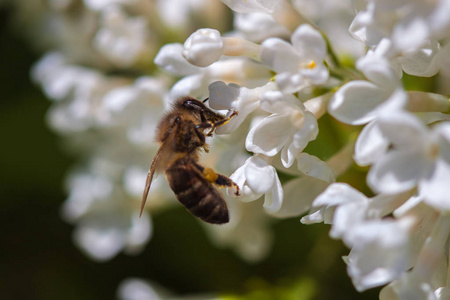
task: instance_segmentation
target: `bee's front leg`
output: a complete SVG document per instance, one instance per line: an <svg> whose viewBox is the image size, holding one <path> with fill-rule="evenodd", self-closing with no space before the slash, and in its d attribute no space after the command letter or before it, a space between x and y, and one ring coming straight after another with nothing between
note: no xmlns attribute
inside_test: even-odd
<svg viewBox="0 0 450 300"><path fill-rule="evenodd" d="M231 115L226 118L223 119L213 123L207 123L209 122L202 123L196 126L196 128L203 129L211 128L211 129L207 134L207 136L212 136L212 134L215 128L226 124L231 120L231 118L237 115L238 115L238 111L233 111Z"/></svg>

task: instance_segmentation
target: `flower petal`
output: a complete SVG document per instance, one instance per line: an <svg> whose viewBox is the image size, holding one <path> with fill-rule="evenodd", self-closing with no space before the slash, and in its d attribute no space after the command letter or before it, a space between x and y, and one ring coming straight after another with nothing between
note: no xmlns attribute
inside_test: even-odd
<svg viewBox="0 0 450 300"><path fill-rule="evenodd" d="M280 0L244 0L246 1L238 0L222 0L226 5L236 12L241 13L250 13L255 12L268 13L272 13L276 8Z"/></svg>
<svg viewBox="0 0 450 300"><path fill-rule="evenodd" d="M200 72L199 68L189 63L182 55L183 45L179 43L174 43L170 44L167 44L162 47L157 54L153 62L158 66L162 68L166 71L171 73L175 75L184 76L194 74Z"/></svg>
<svg viewBox="0 0 450 300"><path fill-rule="evenodd" d="M291 44L278 38L269 38L262 43L260 54L261 59L263 63L269 66L278 73L287 72L294 73L298 72L299 59L298 54L292 46Z"/></svg>
<svg viewBox="0 0 450 300"><path fill-rule="evenodd" d="M352 231L352 240L357 241L346 260L347 264L347 269L357 290L361 291L385 284L397 278L410 267L408 264L409 259L408 252L409 243L408 242L408 231L397 223L390 221L373 221L358 225Z"/></svg>
<svg viewBox="0 0 450 300"><path fill-rule="evenodd" d="M281 207L283 202L283 198L284 191L283 193L283 188L274 168L272 166L274 173L274 179L275 179L270 191L265 194L265 199L263 207L264 207L267 212L272 214L275 213L280 210Z"/></svg>
<svg viewBox="0 0 450 300"><path fill-rule="evenodd" d="M301 215L305 212L311 207L312 203L317 196L324 191L328 184L327 182L318 179L313 177L307 176L303 176L300 178L292 180L283 185L284 192L284 196L283 203L280 209L276 213L272 214L277 217L283 218L287 218Z"/></svg>
<svg viewBox="0 0 450 300"><path fill-rule="evenodd" d="M409 113L399 111L383 114L378 119L379 128L384 136L393 144L396 149L407 150L415 149L420 150L428 145L428 137L429 135L425 127L418 118Z"/></svg>
<svg viewBox="0 0 450 300"><path fill-rule="evenodd" d="M296 110L303 114L304 112L304 106L300 100L292 95L284 94L279 91L268 91L261 96L261 100L260 104L262 109L268 112L275 114L282 114L287 115L291 114L295 110Z"/></svg>
<svg viewBox="0 0 450 300"><path fill-rule="evenodd" d="M439 159L436 161L436 165L434 171L430 177L425 179L420 182L419 187L419 192L423 197L425 202L431 206L439 210L448 211L450 210L450 183L450 164L449 164L443 160Z"/></svg>
<svg viewBox="0 0 450 300"><path fill-rule="evenodd" d="M400 151L392 150L373 165L367 176L367 181L370 187L376 192L393 193L397 193L405 191L414 187L419 180L427 176L433 168L433 164L423 156L422 152L412 151Z"/></svg>
<svg viewBox="0 0 450 300"><path fill-rule="evenodd" d="M306 175L312 177L319 179L326 182L331 183L335 180L335 176L333 171L329 165L325 162L321 160L315 156L305 153L300 153L297 159L297 165L299 170Z"/></svg>
<svg viewBox="0 0 450 300"><path fill-rule="evenodd" d="M248 164L245 169L245 177L247 181L248 186L257 194L263 194L268 192L274 186L275 182L278 178L275 168L259 157L257 156L253 156L248 160Z"/></svg>
<svg viewBox="0 0 450 300"><path fill-rule="evenodd" d="M366 166L371 164L380 159L383 154L387 151L389 144L388 140L384 137L378 125L377 120L374 120L365 126L359 135L355 145L355 151L354 158L356 163L361 166Z"/></svg>
<svg viewBox="0 0 450 300"><path fill-rule="evenodd" d="M284 146L281 155L281 159L283 164L287 169L291 166L296 156L306 147L308 143L316 138L318 133L318 126L317 121L314 115L309 112L305 112L303 120L303 126L299 130L295 131L293 135L286 142L286 146Z"/></svg>
<svg viewBox="0 0 450 300"><path fill-rule="evenodd" d="M278 153L288 140L292 129L292 124L289 119L284 115L278 115L274 114L265 118L258 124L251 129L248 134L246 140L246 150L256 153L261 153L268 156L273 156Z"/></svg>
<svg viewBox="0 0 450 300"><path fill-rule="evenodd" d="M342 122L353 125L359 125L364 124L374 119L376 115L375 108L387 99L386 91L370 82L358 80L356 81L351 81L340 88L335 94L331 100L329 106L329 111L332 116Z"/></svg>
<svg viewBox="0 0 450 300"><path fill-rule="evenodd" d="M209 84L209 101L211 108L218 110L230 109L235 108L235 103L239 95L240 91L240 86L233 83L227 84L221 81L217 81Z"/></svg>
<svg viewBox="0 0 450 300"><path fill-rule="evenodd" d="M223 44L220 32L214 29L202 28L191 34L184 44L184 49L182 52L183 57L192 64L196 66L203 67L208 66L217 61L221 58L223 51Z"/></svg>
<svg viewBox="0 0 450 300"><path fill-rule="evenodd" d="M291 40L292 44L296 50L300 53L302 57L319 63L323 61L326 55L326 45L324 39L320 33L309 24L303 24L296 29L292 35Z"/></svg>

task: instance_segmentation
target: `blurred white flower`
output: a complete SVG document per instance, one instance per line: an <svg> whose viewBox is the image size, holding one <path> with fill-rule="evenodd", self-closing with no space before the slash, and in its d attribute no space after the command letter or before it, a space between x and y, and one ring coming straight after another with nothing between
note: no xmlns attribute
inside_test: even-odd
<svg viewBox="0 0 450 300"><path fill-rule="evenodd" d="M159 14L166 24L175 27L179 27L186 26L189 22L189 17L195 12L199 10L203 7L207 5L207 0L158 0L156 2Z"/></svg>
<svg viewBox="0 0 450 300"><path fill-rule="evenodd" d="M62 207L62 214L66 221L76 224L73 238L76 244L90 257L98 261L107 261L123 250L129 254L139 253L151 237L152 227L150 216L146 214L140 219L137 209L138 205L134 200L127 197L115 186L113 174L119 171L111 162L103 160L92 163L88 171L73 174L68 178L69 197Z"/></svg>
<svg viewBox="0 0 450 300"><path fill-rule="evenodd" d="M48 97L58 101L50 110L48 115L50 123L56 130L67 133L84 131L92 127L102 126L108 124L110 120L108 115L101 104L101 100L105 93L113 88L124 84L126 80L121 78L107 77L97 70L68 64L62 54L56 53L50 53L39 61L33 69L32 74L33 79L42 86Z"/></svg>
<svg viewBox="0 0 450 300"><path fill-rule="evenodd" d="M263 62L277 72L275 79L279 87L283 92L288 93L296 92L305 87L312 85L318 85L323 84L328 80L329 76L328 70L324 63L327 54L325 41L319 32L306 23L297 28L291 37L292 45L283 40L276 38L272 38L268 39L263 42L260 55Z"/></svg>
<svg viewBox="0 0 450 300"><path fill-rule="evenodd" d="M388 283L397 278L408 269L409 255L408 220L404 220L406 224L390 220L375 220L360 224L352 230L352 239L357 242L353 246L349 254L345 259L349 275L350 275L357 290L361 291Z"/></svg>
<svg viewBox="0 0 450 300"><path fill-rule="evenodd" d="M264 40L270 37L278 37L282 38L290 36L290 32L284 27L278 23L276 21L270 14L262 13L254 12L256 13L236 13L234 19L234 26L238 33L244 36L248 40L254 42L259 42Z"/></svg>
<svg viewBox="0 0 450 300"><path fill-rule="evenodd" d="M350 55L355 58L361 57L366 51L364 48L364 44L356 40L349 35L348 29L355 15L355 1L351 0L291 0L292 4L298 12L305 16L324 33L325 33L337 55L345 59L346 56Z"/></svg>
<svg viewBox="0 0 450 300"><path fill-rule="evenodd" d="M449 265L447 257L448 242L448 238L450 234L450 218L441 214L434 222L427 238L424 242L419 254L414 268L410 271L406 273L396 281L383 288L380 294L380 299L416 300L423 299L445 299L445 290L448 289L448 269Z"/></svg>
<svg viewBox="0 0 450 300"><path fill-rule="evenodd" d="M164 104L164 98L167 91L167 83L164 79L147 77L141 77L136 79L133 85L120 87L112 89L103 96L102 105L107 112L109 112L112 126L122 126L126 128L126 135L130 142L134 144L152 146L154 142L154 133L159 119L163 112Z"/></svg>
<svg viewBox="0 0 450 300"><path fill-rule="evenodd" d="M268 13L272 13L276 8L280 1L281 0L244 0L246 1L238 0L221 0L228 6L235 11L241 13L261 12Z"/></svg>
<svg viewBox="0 0 450 300"><path fill-rule="evenodd" d="M148 21L143 17L131 17L127 16L122 8L116 5L110 5L102 11L101 25L93 41L95 48L114 64L121 67L128 67L135 63L138 59L149 51L149 37L150 33L148 27Z"/></svg>
<svg viewBox="0 0 450 300"><path fill-rule="evenodd" d="M218 300L223 298L220 298L208 295L200 295L176 296L171 292L152 281L146 280L139 278L125 278L119 285L117 291L117 299L122 300L190 300Z"/></svg>
<svg viewBox="0 0 450 300"><path fill-rule="evenodd" d="M118 5L130 5L138 3L139 2L143 0L83 0L85 5L90 9L96 11L101 11L107 9L111 6Z"/></svg>
<svg viewBox="0 0 450 300"><path fill-rule="evenodd" d="M151 284L148 282L138 278L126 278L119 284L117 292L118 299L123 300L162 300L163 298L160 293L156 288L155 290L154 284Z"/></svg>
<svg viewBox="0 0 450 300"><path fill-rule="evenodd" d="M449 124L436 125L430 132L417 118L410 114L399 112L392 112L379 117L378 121L381 132L393 147L374 164L368 175L368 182L373 189L380 192L395 193L410 189L418 185L420 194L424 196L426 202L437 209L446 210L450 209L450 204L448 200L449 187L446 183L450 172L450 129Z"/></svg>
<svg viewBox="0 0 450 300"><path fill-rule="evenodd" d="M383 38L388 38L392 40L396 48L402 51L414 50L420 48L430 39L440 39L449 35L445 32L448 29L450 22L449 16L442 13L450 8L450 2L445 0L426 2L418 0L408 1L398 1L390 2L369 0L364 8L359 11L350 27L350 33L356 38L371 46L376 45Z"/></svg>
<svg viewBox="0 0 450 300"><path fill-rule="evenodd" d="M174 75L184 76L193 74L201 72L200 68L191 64L183 57L182 53L184 48L182 44L178 43L171 43L165 45L161 47L154 60L155 64L166 71Z"/></svg>

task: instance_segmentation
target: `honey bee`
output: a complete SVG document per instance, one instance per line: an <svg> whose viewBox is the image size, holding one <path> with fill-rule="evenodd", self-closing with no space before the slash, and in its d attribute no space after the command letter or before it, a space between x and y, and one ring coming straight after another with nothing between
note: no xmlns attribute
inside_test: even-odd
<svg viewBox="0 0 450 300"><path fill-rule="evenodd" d="M159 172L164 171L169 184L178 199L190 213L208 223L217 224L223 224L229 222L229 215L226 203L220 193L213 185L214 184L220 187L232 187L236 189L235 195L239 196L239 187L230 178L214 172L211 168L203 167L198 163L200 150L209 151L205 136L212 136L213 131L219 126L226 124L234 116L238 114L236 110L228 117L224 117L205 106L203 102L191 97L184 97L176 101L170 111L162 117L157 128L156 139L160 146L152 162L147 176L141 204L140 215L143 211L155 171Z"/></svg>

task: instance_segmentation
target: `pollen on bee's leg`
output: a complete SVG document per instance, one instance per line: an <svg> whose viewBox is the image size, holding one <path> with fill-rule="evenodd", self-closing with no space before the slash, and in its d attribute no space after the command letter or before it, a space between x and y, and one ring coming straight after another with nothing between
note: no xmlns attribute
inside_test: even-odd
<svg viewBox="0 0 450 300"><path fill-rule="evenodd" d="M216 181L218 177L218 174L215 173L213 169L209 168L204 168L203 173L204 178L209 182L211 182L211 183Z"/></svg>

